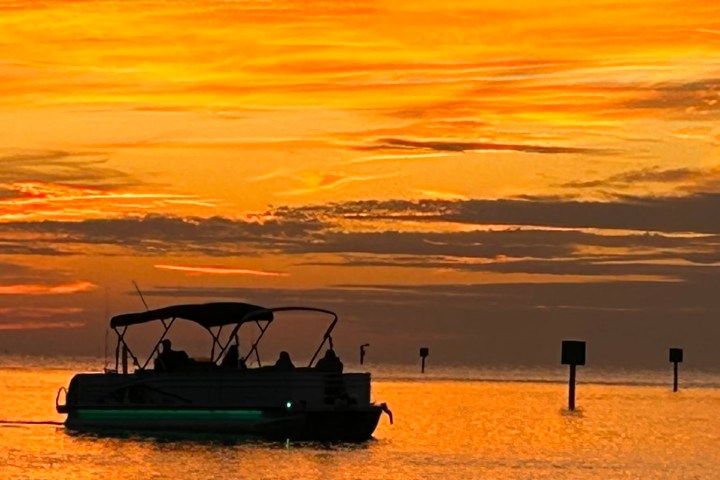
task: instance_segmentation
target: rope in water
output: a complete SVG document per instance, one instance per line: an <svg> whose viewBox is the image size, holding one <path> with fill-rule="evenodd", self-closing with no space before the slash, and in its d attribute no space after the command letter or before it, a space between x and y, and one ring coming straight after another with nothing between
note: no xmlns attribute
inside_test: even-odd
<svg viewBox="0 0 720 480"><path fill-rule="evenodd" d="M0 420L0 425L51 425L62 426L64 422L54 421L38 421L6 420Z"/></svg>

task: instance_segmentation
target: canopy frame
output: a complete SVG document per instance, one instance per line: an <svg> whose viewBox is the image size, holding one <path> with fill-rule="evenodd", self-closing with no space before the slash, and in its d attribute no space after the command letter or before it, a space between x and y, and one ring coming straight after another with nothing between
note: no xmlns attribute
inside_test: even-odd
<svg viewBox="0 0 720 480"><path fill-rule="evenodd" d="M254 353L258 366L262 366L259 354L258 346L274 319L274 312L295 311L305 311L323 313L330 315L332 320L322 337L322 341L315 351L307 366L312 367L320 352L327 342L330 349L334 349L332 333L338 321L338 316L334 311L315 307L290 306L286 307L265 308L259 307L246 313L238 320L206 325L194 319L187 319L177 315L167 318L152 318L148 320L129 322L127 324L111 325L117 336L117 342L115 354L115 372L118 372L122 347L131 357L137 370L145 370L159 349L177 319L184 319L198 324L207 330L212 338L212 343L210 361L215 365L223 358L233 341L238 342L238 333L243 324L253 322L259 327L260 333L251 346L244 358L248 360ZM132 351L125 337L129 327L134 324L145 323L152 320L159 320L163 326L163 332L145 361L141 365L137 357ZM234 325L224 346L220 339L224 325ZM148 314L171 309L171 307L157 311L147 312ZM191 307L199 307L199 305L191 305ZM212 331L215 326L217 331ZM216 348L219 349L216 356ZM114 316L113 321L118 318Z"/></svg>

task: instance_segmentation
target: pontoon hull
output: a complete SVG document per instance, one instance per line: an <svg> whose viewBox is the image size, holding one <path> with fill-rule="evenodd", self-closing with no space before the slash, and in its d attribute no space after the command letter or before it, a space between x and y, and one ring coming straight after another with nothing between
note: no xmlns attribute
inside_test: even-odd
<svg viewBox="0 0 720 480"><path fill-rule="evenodd" d="M370 382L368 374L326 374L310 371L286 372L249 371L235 372L144 373L129 375L105 374L87 374L74 376L67 395L67 404L59 406L58 410L68 415L65 425L68 429L78 431L95 431L102 430L210 433L260 436L264 438L333 441L363 441L370 438L378 423L383 408L369 402Z"/></svg>
<svg viewBox="0 0 720 480"><path fill-rule="evenodd" d="M290 412L283 414L271 412L236 410L141 410L137 409L115 410L81 410L69 411L65 426L70 430L84 432L112 431L135 432L159 432L229 434L243 436L255 436L273 439L362 442L370 438L378 423L381 412L380 407L372 406L363 410L349 410L305 412Z"/></svg>

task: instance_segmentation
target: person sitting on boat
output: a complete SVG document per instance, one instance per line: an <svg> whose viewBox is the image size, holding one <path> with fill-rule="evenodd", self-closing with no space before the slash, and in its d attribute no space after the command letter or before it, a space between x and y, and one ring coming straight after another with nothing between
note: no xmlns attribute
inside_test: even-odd
<svg viewBox="0 0 720 480"><path fill-rule="evenodd" d="M326 352L323 358L320 359L315 366L315 369L325 372L342 373L343 369L343 364L332 348L329 348Z"/></svg>
<svg viewBox="0 0 720 480"><path fill-rule="evenodd" d="M274 367L275 370L286 371L294 369L295 367L291 360L289 353L285 351L280 352L278 360L275 362Z"/></svg>
<svg viewBox="0 0 720 480"><path fill-rule="evenodd" d="M172 344L169 339L165 339L161 342L162 350L156 359L155 366L156 370L172 371L188 364L189 362L189 356L185 351L179 350L172 350Z"/></svg>
<svg viewBox="0 0 720 480"><path fill-rule="evenodd" d="M244 358L239 356L239 349L238 345L231 345L221 363L221 367L228 368L236 368L244 371L247 367Z"/></svg>
<svg viewBox="0 0 720 480"><path fill-rule="evenodd" d="M232 368L237 367L239 358L239 350L237 345L231 345L228 349L221 363L221 367Z"/></svg>

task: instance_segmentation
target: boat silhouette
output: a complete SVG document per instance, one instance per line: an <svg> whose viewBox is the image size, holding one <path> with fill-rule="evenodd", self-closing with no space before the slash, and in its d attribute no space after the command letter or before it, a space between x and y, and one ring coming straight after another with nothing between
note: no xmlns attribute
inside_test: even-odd
<svg viewBox="0 0 720 480"><path fill-rule="evenodd" d="M106 430L211 433L249 435L275 439L363 442L371 437L383 412L391 413L385 404L371 403L371 379L369 373L344 373L342 364L334 353L332 335L339 318L335 312L315 307L289 307L267 308L240 302L215 303L180 305L115 316L110 321L110 327L116 333L115 368L101 373L82 373L74 375L67 389L61 388L56 399L56 411L67 415L65 427L74 431ZM303 311L329 315L332 320L308 365L296 368L288 357L271 366L262 366L257 348L278 312ZM189 358L184 352L172 350L167 334L178 320L193 322L204 328L213 339L209 360L200 361ZM146 361L140 362L125 338L129 328L150 322L161 322L163 331ZM245 357L257 356L258 368L247 368L244 358L238 357L235 339L245 325L255 325L260 333ZM220 339L224 328L232 328L225 342ZM132 358L135 371L129 372L128 362ZM326 357L320 358L320 353L327 344ZM65 393L65 402L61 403L61 393Z"/></svg>

